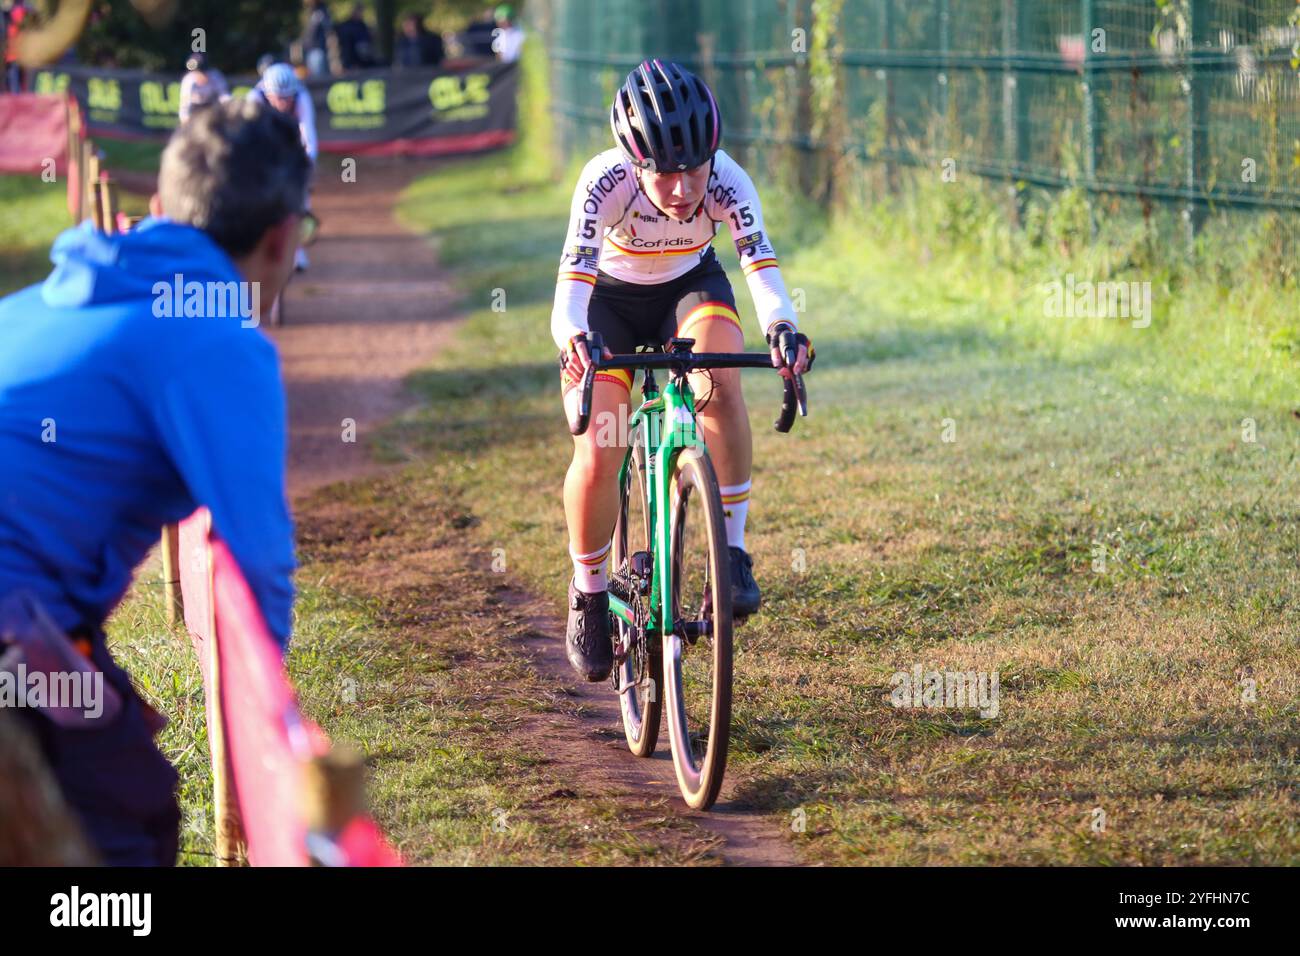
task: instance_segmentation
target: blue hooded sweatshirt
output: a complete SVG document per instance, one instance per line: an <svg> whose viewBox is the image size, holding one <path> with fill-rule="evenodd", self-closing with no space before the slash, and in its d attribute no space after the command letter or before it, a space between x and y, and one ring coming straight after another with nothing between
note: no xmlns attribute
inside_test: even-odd
<svg viewBox="0 0 1300 956"><path fill-rule="evenodd" d="M99 625L125 594L135 567L157 541L163 525L184 518L201 505L210 509L214 527L240 566L274 636L283 645L288 641L292 602L293 532L285 496L286 412L277 353L267 337L239 317L171 317L166 314L177 300L168 290L179 275L184 283L242 282L234 263L203 231L153 218L123 236L101 236L87 225L63 232L50 253L56 268L45 281L0 300L0 595L22 587L35 591L60 626Z"/></svg>

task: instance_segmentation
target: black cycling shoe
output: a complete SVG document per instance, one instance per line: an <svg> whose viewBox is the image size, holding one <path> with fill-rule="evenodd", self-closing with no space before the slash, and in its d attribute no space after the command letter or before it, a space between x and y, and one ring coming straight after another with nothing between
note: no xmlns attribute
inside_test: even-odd
<svg viewBox="0 0 1300 956"><path fill-rule="evenodd" d="M729 546L731 561L732 600L732 613L735 618L747 617L757 612L761 602L761 593L752 573L752 558L743 548Z"/></svg>
<svg viewBox="0 0 1300 956"><path fill-rule="evenodd" d="M613 665L613 648L610 635L608 593L604 591L592 595L578 591L571 580L569 587L569 612L566 639L567 657L574 670L587 681L598 682L608 678Z"/></svg>

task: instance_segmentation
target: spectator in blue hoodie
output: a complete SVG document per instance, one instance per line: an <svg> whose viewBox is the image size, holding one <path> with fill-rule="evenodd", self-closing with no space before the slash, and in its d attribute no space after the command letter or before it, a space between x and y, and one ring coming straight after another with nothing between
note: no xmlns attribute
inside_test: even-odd
<svg viewBox="0 0 1300 956"><path fill-rule="evenodd" d="M256 326L255 306L269 306L289 278L298 244L315 226L304 205L310 166L294 124L265 105L235 99L199 112L175 133L162 157L154 216L126 235L104 237L86 224L61 234L50 253L55 269L45 281L0 300L0 594L33 594L56 624L74 639L126 702L116 718L92 729L62 729L37 711L21 710L90 839L108 864L173 864L179 836L174 770L153 744L151 715L105 648L103 625L163 527L204 506L244 573L274 637L283 645L289 638L294 557L285 489L286 411L276 349Z"/></svg>

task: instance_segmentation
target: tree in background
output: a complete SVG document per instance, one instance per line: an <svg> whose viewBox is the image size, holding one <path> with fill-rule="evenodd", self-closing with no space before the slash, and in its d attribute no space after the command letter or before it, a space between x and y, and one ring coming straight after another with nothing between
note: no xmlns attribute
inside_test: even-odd
<svg viewBox="0 0 1300 956"><path fill-rule="evenodd" d="M259 56L269 52L283 58L290 43L300 35L303 21L302 0L97 0L74 51L78 59L86 65L180 72L194 47L193 29L203 29L203 44L210 63L226 73L251 73ZM417 13L429 29L449 35L461 32L472 21L489 14L497 4L478 0L371 0L363 5L374 28L378 56L385 61L391 60L396 25L406 14ZM50 20L59 8L60 0L27 0L38 23ZM356 0L329 0L327 6L336 23L347 18ZM511 5L520 14L526 3L516 0Z"/></svg>
<svg viewBox="0 0 1300 956"><path fill-rule="evenodd" d="M228 73L252 73L258 56L270 52L279 55L300 32L301 0L157 0L99 0L76 47L77 56L84 64L174 72L182 72L195 43L193 31L200 28L209 63ZM36 5L51 14L57 6L57 0L37 0Z"/></svg>

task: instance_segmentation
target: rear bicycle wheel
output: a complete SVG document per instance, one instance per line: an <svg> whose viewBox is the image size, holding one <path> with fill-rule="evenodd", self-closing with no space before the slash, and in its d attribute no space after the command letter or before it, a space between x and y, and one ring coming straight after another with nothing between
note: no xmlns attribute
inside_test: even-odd
<svg viewBox="0 0 1300 956"><path fill-rule="evenodd" d="M644 443L634 445L626 477L621 490L620 508L611 549L611 590L635 609L639 627L632 627L615 615L613 619L614 633L625 655L615 668L615 687L618 692L623 726L629 750L638 757L651 757L656 749L662 714L662 664L657 643L651 644L645 633L649 615L641 586L642 582L633 563L633 555L651 552L651 531L646 481Z"/></svg>
<svg viewBox="0 0 1300 956"><path fill-rule="evenodd" d="M694 809L707 809L716 801L725 773L731 719L733 650L730 560L726 539L724 516L715 472L704 449L693 447L680 452L673 465L671 513L673 632L664 638L663 661L670 742L679 787L687 804Z"/></svg>

